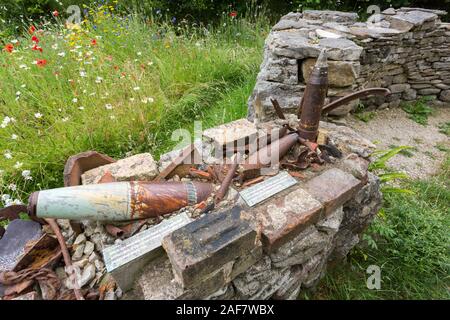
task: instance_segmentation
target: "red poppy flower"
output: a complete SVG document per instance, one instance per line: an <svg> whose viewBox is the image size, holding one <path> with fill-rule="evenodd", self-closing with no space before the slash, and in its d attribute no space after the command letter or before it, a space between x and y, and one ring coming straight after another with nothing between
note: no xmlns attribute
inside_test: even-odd
<svg viewBox="0 0 450 320"><path fill-rule="evenodd" d="M32 25L31 25L28 30L29 33L32 34L35 32L36 28Z"/></svg>
<svg viewBox="0 0 450 320"><path fill-rule="evenodd" d="M237 11L233 11L229 13L229 16L232 17L236 17L237 15Z"/></svg>
<svg viewBox="0 0 450 320"><path fill-rule="evenodd" d="M34 36L30 39L37 44L38 42L39 44L39 39L35 36Z"/></svg>
<svg viewBox="0 0 450 320"><path fill-rule="evenodd" d="M42 52L43 50L43 49L35 44L32 48L33 51L38 51Z"/></svg>
<svg viewBox="0 0 450 320"><path fill-rule="evenodd" d="M4 50L10 53L12 52L14 48L13 44L9 43L5 45Z"/></svg>
<svg viewBox="0 0 450 320"><path fill-rule="evenodd" d="M97 45L97 40L96 39L92 39L90 43L91 43L92 47L93 46Z"/></svg>
<svg viewBox="0 0 450 320"><path fill-rule="evenodd" d="M58 17L59 16L59 12L56 10L55 9L52 13L53 16Z"/></svg>
<svg viewBox="0 0 450 320"><path fill-rule="evenodd" d="M47 64L47 60L43 59L36 59L36 62L37 66L43 67L44 66Z"/></svg>

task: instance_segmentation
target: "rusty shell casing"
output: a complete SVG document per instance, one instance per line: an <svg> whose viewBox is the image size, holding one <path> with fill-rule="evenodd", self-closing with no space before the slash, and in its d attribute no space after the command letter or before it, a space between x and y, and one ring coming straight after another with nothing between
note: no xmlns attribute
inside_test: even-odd
<svg viewBox="0 0 450 320"><path fill-rule="evenodd" d="M130 182L120 182L86 185L44 190L31 194L28 210L30 215L42 218L52 218L78 220L117 221L124 221L135 220L159 216L176 211L186 206L198 203L207 199L213 189L211 184L196 182L149 182L134 181Z"/></svg>
<svg viewBox="0 0 450 320"><path fill-rule="evenodd" d="M286 135L281 138L262 148L249 156L244 165L244 168L256 165L256 166L262 166L260 167L272 165L278 163L283 156L287 154L290 149L298 140L298 133L292 133Z"/></svg>
<svg viewBox="0 0 450 320"><path fill-rule="evenodd" d="M317 138L320 119L328 88L328 68L326 58L326 53L323 49L310 75L302 100L298 115L299 119L299 127L298 131L301 138L306 139L310 141L315 142Z"/></svg>

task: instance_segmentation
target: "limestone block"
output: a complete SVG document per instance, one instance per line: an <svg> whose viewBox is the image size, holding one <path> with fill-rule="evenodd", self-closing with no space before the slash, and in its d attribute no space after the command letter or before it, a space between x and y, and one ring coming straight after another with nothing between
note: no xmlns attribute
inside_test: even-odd
<svg viewBox="0 0 450 320"><path fill-rule="evenodd" d="M319 221L316 225L317 230L325 232L329 235L333 235L338 232L339 229L344 215L343 209L344 208L340 207L336 210L330 215Z"/></svg>
<svg viewBox="0 0 450 320"><path fill-rule="evenodd" d="M232 281L236 291L237 297L244 299L266 299L272 296L290 277L290 268L272 268L269 256L265 256L245 272Z"/></svg>
<svg viewBox="0 0 450 320"><path fill-rule="evenodd" d="M351 175L342 171L342 170L336 168L332 168L308 181L305 185L305 189L316 199L320 201L325 206L325 215L329 215L340 206L349 200L362 186L362 182Z"/></svg>
<svg viewBox="0 0 450 320"><path fill-rule="evenodd" d="M272 81L289 84L293 85L298 84L298 67L296 59L282 58L271 57L261 66L261 70L258 75L258 79L268 81Z"/></svg>
<svg viewBox="0 0 450 320"><path fill-rule="evenodd" d="M293 239L269 254L274 266L280 268L302 264L322 250L331 242L331 236L326 233L318 231L314 226L310 226L299 234Z"/></svg>
<svg viewBox="0 0 450 320"><path fill-rule="evenodd" d="M391 23L391 27L405 32L410 30L414 27L420 26L426 22L428 22L436 20L438 16L433 13L416 10L405 12L399 12L395 15L391 16L387 16L388 21Z"/></svg>
<svg viewBox="0 0 450 320"><path fill-rule="evenodd" d="M359 60L363 48L357 45L353 41L343 38L337 39L327 38L323 38L317 41L317 42L307 38L298 30L293 30L291 31L285 31L273 32L269 37L267 42L268 46L276 55L288 57L288 58L301 59L312 57L318 57L321 49L326 47L329 60Z"/></svg>
<svg viewBox="0 0 450 320"><path fill-rule="evenodd" d="M360 66L359 62L335 61L328 61L328 82L330 86L339 87L345 87L350 86L354 84L357 77L359 76ZM316 59L305 59L302 64L302 73L306 83L308 82L310 74L316 62Z"/></svg>
<svg viewBox="0 0 450 320"><path fill-rule="evenodd" d="M408 101L415 100L417 96L417 91L411 88L406 90L405 90L402 95L402 99Z"/></svg>
<svg viewBox="0 0 450 320"><path fill-rule="evenodd" d="M441 91L440 96L439 94L439 99L446 102L450 102L450 90L445 90Z"/></svg>
<svg viewBox="0 0 450 320"><path fill-rule="evenodd" d="M212 295L217 294L222 287L227 288L226 282L225 269L223 268L215 272L192 288L185 289L175 280L169 259L165 256L161 256L145 266L142 273L137 280L134 291L127 293L125 298L129 298L134 300L138 299L153 300L172 300L195 299L214 299Z"/></svg>
<svg viewBox="0 0 450 320"><path fill-rule="evenodd" d="M358 13L348 12L335 11L325 10L304 10L303 13L303 18L307 19L316 20L322 20L328 22L351 23L357 22L358 17Z"/></svg>
<svg viewBox="0 0 450 320"><path fill-rule="evenodd" d="M215 127L203 131L203 137L212 141L213 144L216 151L222 150L225 148L230 148L237 147L244 148L246 144L255 143L259 135L255 124L251 122L246 119L240 119L235 121L234 121Z"/></svg>
<svg viewBox="0 0 450 320"><path fill-rule="evenodd" d="M262 241L264 246L264 250L268 252L272 251L296 236L300 232L310 225L318 221L321 217L322 207L321 203L315 199L307 192L303 189L298 187L294 190L286 191L279 195L274 197L263 203L247 210L242 214L253 223L255 229L259 227L262 234Z"/></svg>
<svg viewBox="0 0 450 320"><path fill-rule="evenodd" d="M400 83L402 84L394 84L390 86L389 85L389 89L393 94L397 93L400 93L405 91L410 88L410 84L404 83Z"/></svg>
<svg viewBox="0 0 450 320"><path fill-rule="evenodd" d="M352 153L347 155L342 160L340 164L340 168L345 171L351 174L356 178L364 182L367 178L368 171L369 161L361 157L354 153Z"/></svg>
<svg viewBox="0 0 450 320"><path fill-rule="evenodd" d="M339 126L328 122L320 121L320 127L328 131L328 135L330 142L336 146L340 150L346 153L355 153L364 158L369 157L376 147L373 143L366 139L361 136L350 128L343 126Z"/></svg>
<svg viewBox="0 0 450 320"><path fill-rule="evenodd" d="M157 164L150 153L143 153L119 160L116 162L87 171L81 177L83 184L97 184L107 171L118 181L126 181L133 180L148 181L153 179L158 173Z"/></svg>

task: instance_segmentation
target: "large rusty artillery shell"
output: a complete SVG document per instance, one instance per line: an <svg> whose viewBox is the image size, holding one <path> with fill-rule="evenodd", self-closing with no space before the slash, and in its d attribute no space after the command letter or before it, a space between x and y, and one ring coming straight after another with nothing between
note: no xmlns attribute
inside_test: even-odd
<svg viewBox="0 0 450 320"><path fill-rule="evenodd" d="M317 138L320 119L328 88L328 70L326 52L323 48L311 73L304 93L298 115L299 119L300 119L298 132L301 138L306 139L310 141L315 142Z"/></svg>
<svg viewBox="0 0 450 320"><path fill-rule="evenodd" d="M176 211L186 206L195 204L205 200L212 193L212 185L208 183L190 182L149 182L134 181L130 182L119 182L77 186L45 190L33 193L30 197L28 211L30 215L42 218L53 218L77 220L118 221L124 221L135 220L159 216Z"/></svg>

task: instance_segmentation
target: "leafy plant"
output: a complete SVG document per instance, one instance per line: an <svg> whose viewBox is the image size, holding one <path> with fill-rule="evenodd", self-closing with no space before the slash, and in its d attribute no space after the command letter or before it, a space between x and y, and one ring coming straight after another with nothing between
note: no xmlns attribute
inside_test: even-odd
<svg viewBox="0 0 450 320"><path fill-rule="evenodd" d="M450 136L450 122L445 122L447 123L443 123L439 125L439 132L440 132L448 136Z"/></svg>
<svg viewBox="0 0 450 320"><path fill-rule="evenodd" d="M373 111L369 111L365 112L355 113L355 117L360 120L366 123L373 119L376 115L377 114Z"/></svg>
<svg viewBox="0 0 450 320"><path fill-rule="evenodd" d="M423 125L427 125L428 121L428 116L432 114L433 113L433 109L428 106L427 104L430 100L431 99L427 97L423 97L413 103L403 103L402 108L403 110L409 114L409 118L418 123Z"/></svg>
<svg viewBox="0 0 450 320"><path fill-rule="evenodd" d="M408 146L398 146L400 147L395 147L388 150L383 150L375 151L373 154L374 157L377 157L370 163L369 168L369 170L371 170L386 169L386 165L387 161L399 153L400 153L405 150L412 149L412 147Z"/></svg>

